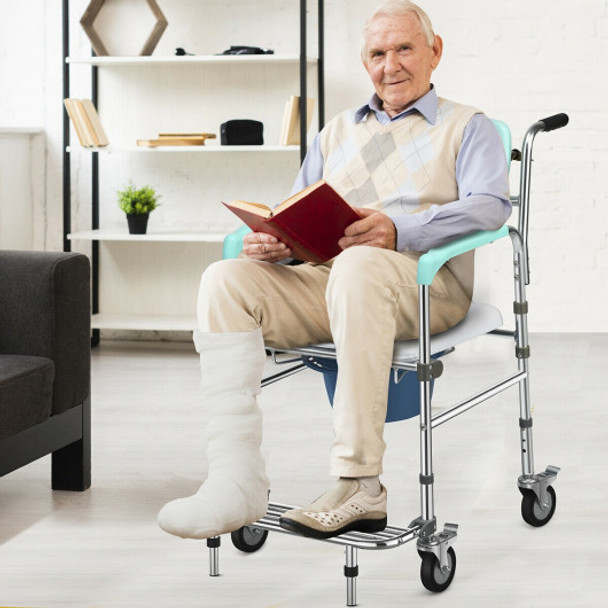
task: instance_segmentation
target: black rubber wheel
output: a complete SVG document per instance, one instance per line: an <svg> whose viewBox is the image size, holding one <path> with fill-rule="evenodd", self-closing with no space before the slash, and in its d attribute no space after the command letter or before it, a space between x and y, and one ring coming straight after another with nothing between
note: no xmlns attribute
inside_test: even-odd
<svg viewBox="0 0 608 608"><path fill-rule="evenodd" d="M556 494L553 486L548 486L547 491L549 502L547 509L542 508L538 499L533 490L522 490L521 514L525 522L532 526L537 527L543 526L550 521L555 511L556 505Z"/></svg>
<svg viewBox="0 0 608 608"><path fill-rule="evenodd" d="M231 533L231 539L234 546L239 550L248 553L252 553L258 551L264 544L268 535L268 530L263 530L254 526L245 526Z"/></svg>
<svg viewBox="0 0 608 608"><path fill-rule="evenodd" d="M432 592L442 592L449 587L455 574L456 566L456 556L453 548L449 547L447 551L448 561L448 572L442 572L439 561L433 553L421 551L419 553L422 559L420 574L421 581L425 588Z"/></svg>

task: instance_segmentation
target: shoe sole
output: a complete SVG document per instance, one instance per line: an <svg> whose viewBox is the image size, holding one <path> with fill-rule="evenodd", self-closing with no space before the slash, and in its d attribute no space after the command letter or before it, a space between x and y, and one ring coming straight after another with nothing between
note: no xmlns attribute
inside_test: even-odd
<svg viewBox="0 0 608 608"><path fill-rule="evenodd" d="M357 520L335 530L329 531L322 531L305 525L300 522L284 517L279 517L279 525L284 529L307 537L319 539L326 539L338 536L349 531L354 531L370 533L379 532L383 531L387 525L387 518L375 519L367 519Z"/></svg>

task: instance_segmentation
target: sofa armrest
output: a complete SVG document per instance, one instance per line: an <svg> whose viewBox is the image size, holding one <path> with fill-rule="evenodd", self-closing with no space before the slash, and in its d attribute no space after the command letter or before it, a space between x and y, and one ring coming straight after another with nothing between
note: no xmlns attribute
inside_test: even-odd
<svg viewBox="0 0 608 608"><path fill-rule="evenodd" d="M86 255L75 253L23 251L0 251L0 353L50 357L55 367L55 377L53 387L53 414L57 414L83 402L90 393L90 346L91 342L90 323L90 264Z"/></svg>

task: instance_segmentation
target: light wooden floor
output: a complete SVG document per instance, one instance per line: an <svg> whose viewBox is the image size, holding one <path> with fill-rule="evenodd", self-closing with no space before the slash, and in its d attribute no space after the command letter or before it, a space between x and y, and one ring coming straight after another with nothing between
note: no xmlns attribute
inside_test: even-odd
<svg viewBox="0 0 608 608"><path fill-rule="evenodd" d="M194 492L206 470L200 436L202 424L197 394L198 368L195 352L189 344L103 342L93 353L93 487L83 494L51 492L48 457L0 480L0 605L48 608L189 607L321 608L345 605L342 547L280 534L271 535L262 551L252 555L240 554L225 537L220 556L221 577L209 578L206 544L171 537L156 527L156 512L167 500ZM520 518L517 388L435 430L436 509L439 523L458 522L457 573L450 590L438 596L426 592L419 581L419 560L413 543L389 551L359 552L358 602L365 607L429 606L464 607L580 607L601 605L605 593L608 496L606 481L608 410L605 403L608 360L608 335L533 335L531 371L537 470L551 464L563 467L555 486L558 502L555 519L545 528L531 529ZM331 425L320 374L307 371L289 380L266 388L260 400L265 413L265 449L275 500L293 504L306 503L326 489ZM487 337L445 359L446 373L436 384L436 408L461 399L511 371L512 340ZM389 490L389 519L393 525L407 525L418 513L418 440L415 420L388 425L384 481Z"/></svg>

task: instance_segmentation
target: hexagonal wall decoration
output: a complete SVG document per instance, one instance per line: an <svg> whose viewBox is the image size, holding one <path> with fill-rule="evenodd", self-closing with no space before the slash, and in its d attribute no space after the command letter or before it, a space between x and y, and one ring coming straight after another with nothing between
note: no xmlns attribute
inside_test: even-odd
<svg viewBox="0 0 608 608"><path fill-rule="evenodd" d="M94 22L106 0L92 0L89 4L81 18L80 22L91 43L93 50L97 56L107 56L109 54L104 44L94 28ZM151 55L168 24L166 19L160 8L155 0L146 0L147 4L155 17L156 21L154 28L145 43L140 53L140 56Z"/></svg>

